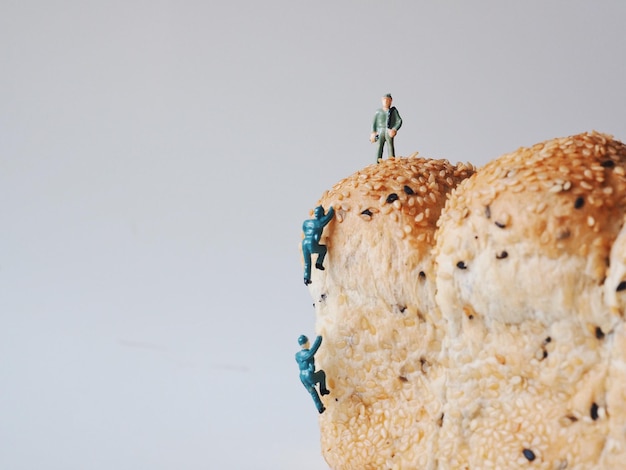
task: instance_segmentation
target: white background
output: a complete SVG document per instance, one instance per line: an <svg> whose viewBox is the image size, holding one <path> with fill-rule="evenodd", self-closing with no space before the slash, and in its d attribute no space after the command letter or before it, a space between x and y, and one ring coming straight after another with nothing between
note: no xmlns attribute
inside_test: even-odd
<svg viewBox="0 0 626 470"><path fill-rule="evenodd" d="M405 122L396 139L397 153L481 164L522 146L594 129L626 139L626 2L616 1L252 1L233 2L153 0L71 1L0 0L0 468L9 470L324 469L314 404L300 383L294 357L298 334L314 335L313 302L304 286L298 248L301 224L326 188L374 161L375 149L368 141L371 120L383 94L390 92Z"/></svg>

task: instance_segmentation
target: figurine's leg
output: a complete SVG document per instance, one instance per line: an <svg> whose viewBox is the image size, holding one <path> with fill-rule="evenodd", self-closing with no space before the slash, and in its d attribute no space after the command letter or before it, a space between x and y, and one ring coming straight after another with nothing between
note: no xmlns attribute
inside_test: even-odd
<svg viewBox="0 0 626 470"><path fill-rule="evenodd" d="M309 246L303 244L302 248L303 252L304 262L304 283L307 285L311 283L310 279L311 275L311 251Z"/></svg>
<svg viewBox="0 0 626 470"><path fill-rule="evenodd" d="M330 393L326 386L326 375L324 371L322 370L318 370L320 371L315 372L314 376L315 383L319 383L320 385L320 393L322 396L326 395Z"/></svg>
<svg viewBox="0 0 626 470"><path fill-rule="evenodd" d="M379 133L378 145L377 154L377 160L375 161L379 162L382 159L383 155L384 144L385 144L386 133L387 132L383 131Z"/></svg>
<svg viewBox="0 0 626 470"><path fill-rule="evenodd" d="M316 406L318 411L320 414L324 412L325 408L315 388L311 387L309 390L309 392Z"/></svg>
<svg viewBox="0 0 626 470"><path fill-rule="evenodd" d="M388 143L387 141L388 147L388 157L393 158L391 157L395 157L394 138L388 138Z"/></svg>
<svg viewBox="0 0 626 470"><path fill-rule="evenodd" d="M317 249L318 257L316 263L316 268L320 270L324 270L323 264L325 257L327 253L327 247L324 245L318 245Z"/></svg>

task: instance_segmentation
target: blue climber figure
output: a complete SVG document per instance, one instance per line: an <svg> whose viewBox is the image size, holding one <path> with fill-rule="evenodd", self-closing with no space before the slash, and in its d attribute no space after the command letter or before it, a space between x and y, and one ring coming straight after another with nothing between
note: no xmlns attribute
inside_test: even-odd
<svg viewBox="0 0 626 470"><path fill-rule="evenodd" d="M298 337L298 342L302 349L294 355L299 366L300 372L300 378L302 383L310 394L320 414L324 412L325 408L317 392L316 386L319 382L320 393L323 397L331 392L326 388L326 373L322 370L315 371L315 365L314 356L321 344L322 340L322 336L317 336L313 346L309 349L309 341L306 335L302 335Z"/></svg>
<svg viewBox="0 0 626 470"><path fill-rule="evenodd" d="M334 216L334 210L331 205L326 215L324 209L321 205L314 209L314 219L304 220L302 228L304 234L304 238L302 242L302 250L304 258L304 281L305 285L311 284L311 255L314 253L318 254L317 260L315 265L317 269L324 271L323 262L327 252L327 247L319 243L324 228Z"/></svg>

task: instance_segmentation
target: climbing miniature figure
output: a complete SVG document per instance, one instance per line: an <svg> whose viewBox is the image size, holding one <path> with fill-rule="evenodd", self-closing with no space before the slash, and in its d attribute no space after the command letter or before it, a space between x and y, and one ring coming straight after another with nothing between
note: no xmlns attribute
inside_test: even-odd
<svg viewBox="0 0 626 470"><path fill-rule="evenodd" d="M324 228L334 216L334 210L331 205L326 215L324 209L321 205L314 209L314 219L305 220L302 227L304 234L304 238L302 242L302 250L304 258L304 282L306 286L311 283L311 256L314 252L318 255L315 267L320 270L324 270L323 262L327 252L327 247L319 243Z"/></svg>
<svg viewBox="0 0 626 470"><path fill-rule="evenodd" d="M372 143L378 142L377 156L376 160L378 164L382 159L384 145L387 143L388 147L388 157L395 157L394 138L402 124L402 120L397 109L392 106L392 98L391 94L387 94L382 97L382 107L376 111L373 121L372 130L370 137Z"/></svg>
<svg viewBox="0 0 626 470"><path fill-rule="evenodd" d="M316 389L316 384L319 384L319 393L323 396L331 393L326 387L326 373L322 370L315 371L315 365L314 356L322 342L322 337L318 335L312 347L309 350L309 340L305 335L301 335L297 340L302 349L294 355L299 366L300 372L300 380L310 394L320 414L324 412L325 408Z"/></svg>

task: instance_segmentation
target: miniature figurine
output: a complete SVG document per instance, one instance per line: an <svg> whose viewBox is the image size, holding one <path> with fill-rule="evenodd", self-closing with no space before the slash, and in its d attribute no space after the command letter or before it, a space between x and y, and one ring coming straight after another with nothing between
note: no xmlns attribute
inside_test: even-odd
<svg viewBox="0 0 626 470"><path fill-rule="evenodd" d="M302 227L304 234L304 238L302 242L302 250L304 258L304 284L307 285L311 283L310 277L311 275L311 256L314 252L318 254L317 260L315 265L317 269L324 271L323 262L327 252L327 247L319 243L322 235L323 229L330 221L334 215L334 210L331 205L326 215L324 209L321 205L314 209L314 219L305 220Z"/></svg>
<svg viewBox="0 0 626 470"><path fill-rule="evenodd" d="M391 94L387 94L382 97L382 108L377 110L373 120L372 131L370 138L371 143L378 142L377 157L377 164L382 160L383 149L386 142L388 145L388 157L395 157L394 138L402 124L402 120L396 108L392 106L392 98Z"/></svg>
<svg viewBox="0 0 626 470"><path fill-rule="evenodd" d="M318 335L312 347L309 350L309 340L305 335L301 335L297 340L302 349L295 354L295 358L298 363L300 371L300 378L302 383L310 394L320 414L324 412L325 408L315 387L319 383L320 393L323 397L331 392L326 388L326 373L322 370L315 371L315 365L314 356L322 342L322 337Z"/></svg>

